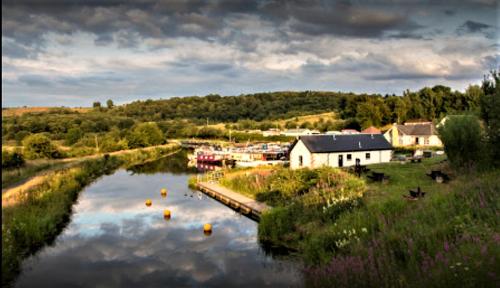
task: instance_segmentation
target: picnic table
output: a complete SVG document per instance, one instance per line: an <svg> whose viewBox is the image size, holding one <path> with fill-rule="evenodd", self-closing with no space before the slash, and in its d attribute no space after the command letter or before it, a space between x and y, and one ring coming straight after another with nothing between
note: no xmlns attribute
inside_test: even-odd
<svg viewBox="0 0 500 288"><path fill-rule="evenodd" d="M354 168L351 168L354 173L355 173L359 178L362 173L366 173L370 171L370 169L365 166L367 165L355 165Z"/></svg>
<svg viewBox="0 0 500 288"><path fill-rule="evenodd" d="M422 157L412 157L408 159L412 162L410 163L421 163L422 159Z"/></svg>
<svg viewBox="0 0 500 288"><path fill-rule="evenodd" d="M444 173L440 170L432 170L431 173L429 173L425 174L430 177L434 180L439 183L443 183L448 181L450 180L448 175Z"/></svg>
<svg viewBox="0 0 500 288"><path fill-rule="evenodd" d="M426 192L422 191L420 187L419 185L416 190L409 189L409 195L402 195L409 200L419 200L417 199L422 198L425 196Z"/></svg>
<svg viewBox="0 0 500 288"><path fill-rule="evenodd" d="M376 182L383 182L388 180L389 178L389 176L384 174L385 173L372 171L372 175L370 175L366 176Z"/></svg>

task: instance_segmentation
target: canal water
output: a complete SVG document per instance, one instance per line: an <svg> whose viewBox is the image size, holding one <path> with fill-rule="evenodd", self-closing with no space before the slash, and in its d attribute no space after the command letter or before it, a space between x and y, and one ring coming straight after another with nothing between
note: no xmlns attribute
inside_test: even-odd
<svg viewBox="0 0 500 288"><path fill-rule="evenodd" d="M301 287L303 283L299 265L286 257L274 257L264 251L257 240L257 223L199 192L189 189L187 185L188 178L196 172L186 167L185 152L127 170L120 170L95 182L82 191L73 207L73 214L69 223L51 246L44 248L23 263L22 272L15 284L16 287L264 287ZM211 235L203 235L203 223L212 223L213 231ZM169 221L163 218L163 209L169 209L172 215ZM168 188L168 195L164 199L160 194L160 188ZM147 207L144 201L152 198L152 207Z"/></svg>

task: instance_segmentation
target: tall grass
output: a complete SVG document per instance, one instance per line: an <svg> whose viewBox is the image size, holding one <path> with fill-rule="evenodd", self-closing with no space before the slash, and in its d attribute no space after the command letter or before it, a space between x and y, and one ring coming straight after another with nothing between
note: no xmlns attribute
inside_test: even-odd
<svg viewBox="0 0 500 288"><path fill-rule="evenodd" d="M316 238L322 239L321 244L333 242L346 231L357 231L346 237L347 244L336 248L332 256L324 258L306 271L310 285L319 287L346 286L379 287L383 286L400 287L493 287L499 283L500 259L500 209L498 171L494 173L482 174L474 177L466 176L456 180L450 192L434 193L427 198L414 202L397 201L392 199L379 205L366 205L348 213L340 215L333 226L320 232Z"/></svg>

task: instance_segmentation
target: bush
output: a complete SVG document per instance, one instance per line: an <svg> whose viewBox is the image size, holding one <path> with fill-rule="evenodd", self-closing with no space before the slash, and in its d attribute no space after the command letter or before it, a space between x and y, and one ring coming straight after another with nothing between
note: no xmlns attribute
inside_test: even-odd
<svg viewBox="0 0 500 288"><path fill-rule="evenodd" d="M441 126L438 130L442 141L444 145L444 149L452 166L458 170L469 170L477 168L483 158L483 152L482 131L478 120L475 116L467 115L462 115L458 116L451 116L445 125Z"/></svg>
<svg viewBox="0 0 500 288"><path fill-rule="evenodd" d="M42 134L34 134L27 137L23 140L24 152L23 150L24 156L28 159L33 159L46 158L51 159L60 158L61 154L60 153L55 146L50 140L49 138Z"/></svg>
<svg viewBox="0 0 500 288"><path fill-rule="evenodd" d="M130 148L148 147L148 146L164 144L166 142L165 137L163 133L159 128L157 124L152 122L142 123L137 125L133 130L127 137L129 149Z"/></svg>
<svg viewBox="0 0 500 288"><path fill-rule="evenodd" d="M70 128L65 136L65 144L68 145L72 145L78 142L83 136L83 131L79 128Z"/></svg>
<svg viewBox="0 0 500 288"><path fill-rule="evenodd" d="M25 162L23 155L19 152L18 151L10 152L6 150L2 150L2 167L5 168L19 168L23 166L24 166Z"/></svg>

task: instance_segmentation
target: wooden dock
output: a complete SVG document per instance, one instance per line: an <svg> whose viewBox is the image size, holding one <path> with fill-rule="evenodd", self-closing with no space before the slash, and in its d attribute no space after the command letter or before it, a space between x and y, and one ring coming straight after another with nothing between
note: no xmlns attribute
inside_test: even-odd
<svg viewBox="0 0 500 288"><path fill-rule="evenodd" d="M197 182L197 189L204 193L226 205L239 212L253 219L259 220L263 211L272 208L267 205L242 195L220 185L216 183L208 182Z"/></svg>

